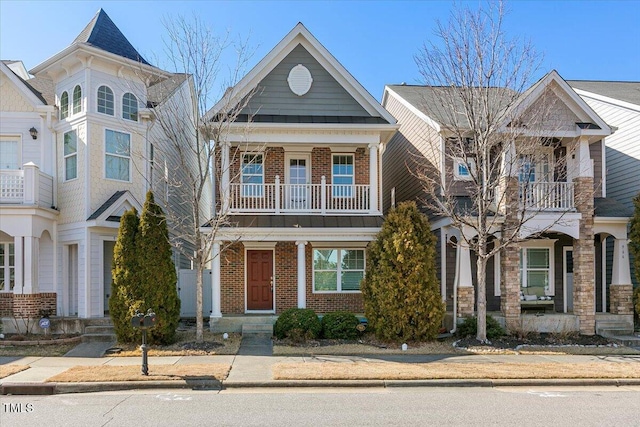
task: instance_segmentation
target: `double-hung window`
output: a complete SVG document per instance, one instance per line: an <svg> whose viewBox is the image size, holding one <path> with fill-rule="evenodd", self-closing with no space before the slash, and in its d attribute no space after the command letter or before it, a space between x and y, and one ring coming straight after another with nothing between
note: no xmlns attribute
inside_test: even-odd
<svg viewBox="0 0 640 427"><path fill-rule="evenodd" d="M124 93L122 101L122 117L127 120L138 121L138 103L137 99L135 95L131 93Z"/></svg>
<svg viewBox="0 0 640 427"><path fill-rule="evenodd" d="M333 197L352 197L354 192L354 155L333 155L332 160L332 186L333 188L332 193Z"/></svg>
<svg viewBox="0 0 640 427"><path fill-rule="evenodd" d="M242 197L263 197L264 191L263 187L264 179L263 154L245 154L242 156L241 177Z"/></svg>
<svg viewBox="0 0 640 427"><path fill-rule="evenodd" d="M364 276L365 266L365 251L362 249L314 249L313 254L313 274L314 292L360 292L360 283Z"/></svg>
<svg viewBox="0 0 640 427"><path fill-rule="evenodd" d="M14 243L4 242L0 242L0 292L12 292L15 285L15 247Z"/></svg>
<svg viewBox="0 0 640 427"><path fill-rule="evenodd" d="M552 260L553 252L552 247L526 247L521 249L520 258L520 264L521 286L525 294L541 296L554 294L553 277L553 267Z"/></svg>
<svg viewBox="0 0 640 427"><path fill-rule="evenodd" d="M73 108L72 110L73 114L77 114L81 112L82 108L82 90L80 86L81 85L76 85L73 91Z"/></svg>
<svg viewBox="0 0 640 427"><path fill-rule="evenodd" d="M65 181L71 180L77 178L77 134L75 130L68 132L64 133L64 173Z"/></svg>
<svg viewBox="0 0 640 427"><path fill-rule="evenodd" d="M99 113L101 113L113 116L114 114L114 95L112 90L108 87L103 85L98 88L97 99L97 109Z"/></svg>
<svg viewBox="0 0 640 427"><path fill-rule="evenodd" d="M68 117L69 115L69 98L68 91L67 93L66 91L62 93L60 100L60 119L64 119Z"/></svg>
<svg viewBox="0 0 640 427"><path fill-rule="evenodd" d="M130 181L130 134L115 131L106 129L105 134L105 174L106 178L124 181Z"/></svg>

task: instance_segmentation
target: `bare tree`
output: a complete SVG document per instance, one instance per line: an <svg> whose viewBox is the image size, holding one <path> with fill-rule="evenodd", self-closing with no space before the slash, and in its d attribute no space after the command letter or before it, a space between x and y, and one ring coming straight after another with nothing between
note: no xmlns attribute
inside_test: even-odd
<svg viewBox="0 0 640 427"><path fill-rule="evenodd" d="M458 244L466 244L477 257L477 303L478 341L486 342L486 268L488 259L507 248L518 250L514 245L523 240L522 236L541 235L554 224L541 227L532 225L532 221L538 213L552 205L559 214L556 221L562 221L562 212L568 212L573 201L573 191L562 186L546 185L539 181L563 181L567 178L566 151L576 146L569 141L551 137L561 124L552 116L558 99L550 88L540 88L541 93L531 105L525 103L542 61L529 42L508 38L504 29L505 8L502 3L487 2L477 10L455 6L447 23L438 22L432 42L424 45L415 58L428 93L423 100L424 107L439 124L442 143L430 145L434 159L444 159L444 171L435 174L432 166L419 172L427 194L425 202L437 214L450 218L453 226L461 231ZM535 177L534 163L546 162L545 177ZM465 181L453 182L454 167L463 172ZM548 159L542 159L542 146L551 152ZM458 197L462 186L467 197Z"/></svg>

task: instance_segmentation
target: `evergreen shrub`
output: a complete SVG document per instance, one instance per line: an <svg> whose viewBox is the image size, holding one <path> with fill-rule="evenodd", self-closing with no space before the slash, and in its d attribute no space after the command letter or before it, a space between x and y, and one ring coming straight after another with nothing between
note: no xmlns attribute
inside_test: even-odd
<svg viewBox="0 0 640 427"><path fill-rule="evenodd" d="M458 336L463 337L473 336L474 338L477 334L477 317L466 317L462 324L458 325L456 332ZM486 316L487 338L490 339L495 339L504 336L506 333L496 319L489 315Z"/></svg>
<svg viewBox="0 0 640 427"><path fill-rule="evenodd" d="M323 316L321 320L322 328L322 337L329 339L356 339L359 333L357 327L360 322L356 316L352 313L344 311L338 311L336 312L328 313Z"/></svg>
<svg viewBox="0 0 640 427"><path fill-rule="evenodd" d="M311 309L292 308L283 312L278 318L274 326L274 334L278 339L289 338L298 341L302 341L319 337L322 330L321 322L315 312Z"/></svg>

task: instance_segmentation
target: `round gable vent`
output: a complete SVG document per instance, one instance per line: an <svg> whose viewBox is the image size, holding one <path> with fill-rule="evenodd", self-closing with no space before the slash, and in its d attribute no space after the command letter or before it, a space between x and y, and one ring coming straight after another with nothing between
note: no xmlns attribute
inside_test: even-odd
<svg viewBox="0 0 640 427"><path fill-rule="evenodd" d="M290 88L292 92L299 96L303 96L310 90L313 80L310 71L306 67L301 64L299 64L292 68L288 76L287 80Z"/></svg>

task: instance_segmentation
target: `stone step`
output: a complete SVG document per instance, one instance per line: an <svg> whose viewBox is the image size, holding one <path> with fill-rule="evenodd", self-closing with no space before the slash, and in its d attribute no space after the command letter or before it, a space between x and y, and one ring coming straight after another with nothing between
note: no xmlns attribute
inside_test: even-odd
<svg viewBox="0 0 640 427"><path fill-rule="evenodd" d="M90 326L86 326L85 329L85 334L108 334L115 335L115 330L113 326L114 325L98 325L92 326L94 325Z"/></svg>
<svg viewBox="0 0 640 427"><path fill-rule="evenodd" d="M617 327L597 328L596 332L600 335L608 338L620 336L625 336L633 334L633 327L619 326Z"/></svg>
<svg viewBox="0 0 640 427"><path fill-rule="evenodd" d="M82 335L82 342L116 342L116 338L115 334L101 333L92 333L86 334L86 333Z"/></svg>
<svg viewBox="0 0 640 427"><path fill-rule="evenodd" d="M243 336L248 335L255 335L266 336L270 337L273 333L273 324L243 324L241 332Z"/></svg>
<svg viewBox="0 0 640 427"><path fill-rule="evenodd" d="M631 347L635 348L640 349L640 335L636 334L637 335L633 335L620 335L607 337L613 341L619 344L621 344L627 347Z"/></svg>

